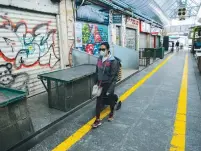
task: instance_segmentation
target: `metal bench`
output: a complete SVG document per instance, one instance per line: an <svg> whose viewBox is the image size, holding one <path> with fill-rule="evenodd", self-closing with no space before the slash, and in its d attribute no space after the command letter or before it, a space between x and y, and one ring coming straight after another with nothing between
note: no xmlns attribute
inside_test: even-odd
<svg viewBox="0 0 201 151"><path fill-rule="evenodd" d="M72 68L56 71L39 75L38 76L38 77L42 82L48 94L48 100L49 106L50 108L54 108L62 111L67 112L81 105L87 101L88 100L92 99L91 91L94 84L93 78L94 80L96 66L94 65L81 65Z"/></svg>

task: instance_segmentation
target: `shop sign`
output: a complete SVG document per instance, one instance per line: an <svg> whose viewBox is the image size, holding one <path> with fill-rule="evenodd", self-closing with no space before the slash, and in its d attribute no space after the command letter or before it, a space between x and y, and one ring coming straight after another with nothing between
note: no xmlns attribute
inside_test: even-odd
<svg viewBox="0 0 201 151"><path fill-rule="evenodd" d="M162 33L162 29L155 27L153 28L151 28L151 34L154 35L161 35Z"/></svg>
<svg viewBox="0 0 201 151"><path fill-rule="evenodd" d="M141 24L140 28L140 32L150 33L151 28L150 24L146 23L142 21L141 22L140 26Z"/></svg>
<svg viewBox="0 0 201 151"><path fill-rule="evenodd" d="M113 23L116 24L121 24L122 22L122 15L120 14L113 14Z"/></svg>
<svg viewBox="0 0 201 151"><path fill-rule="evenodd" d="M128 17L126 22L126 26L130 28L133 28L138 29L139 25L139 20L129 17Z"/></svg>

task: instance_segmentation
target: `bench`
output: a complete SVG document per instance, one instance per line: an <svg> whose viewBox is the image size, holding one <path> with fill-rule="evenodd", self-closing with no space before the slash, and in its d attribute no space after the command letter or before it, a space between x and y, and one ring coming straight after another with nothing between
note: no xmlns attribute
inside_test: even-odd
<svg viewBox="0 0 201 151"><path fill-rule="evenodd" d="M66 112L70 111L75 108L81 105L92 98L91 92L94 84L93 78L94 80L96 66L94 65L90 65L84 64L86 65L80 65L72 68L55 71L38 75L38 77L42 82L48 94L48 103L50 108L52 108L60 110Z"/></svg>

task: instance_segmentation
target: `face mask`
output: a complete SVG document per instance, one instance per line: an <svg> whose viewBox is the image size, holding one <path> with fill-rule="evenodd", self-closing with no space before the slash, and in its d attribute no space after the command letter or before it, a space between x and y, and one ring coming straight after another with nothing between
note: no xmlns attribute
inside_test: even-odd
<svg viewBox="0 0 201 151"><path fill-rule="evenodd" d="M106 52L104 51L100 51L100 56L104 56L102 57L106 56Z"/></svg>

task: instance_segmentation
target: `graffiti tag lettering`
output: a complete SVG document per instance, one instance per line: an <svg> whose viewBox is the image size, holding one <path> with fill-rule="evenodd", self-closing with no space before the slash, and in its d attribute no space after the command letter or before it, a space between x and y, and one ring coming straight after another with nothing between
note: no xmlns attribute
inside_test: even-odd
<svg viewBox="0 0 201 151"><path fill-rule="evenodd" d="M10 63L5 63L7 64L0 65L0 86L12 88L14 88L28 90L27 86L28 80L29 82L29 77L27 73L12 74L12 64Z"/></svg>
<svg viewBox="0 0 201 151"><path fill-rule="evenodd" d="M19 69L23 67L27 68L36 65L44 66L48 66L52 69L60 60L55 51L55 36L56 30L54 29L49 29L51 22L43 23L37 25L30 30L28 29L27 24L25 21L20 21L16 23L12 22L7 16L1 16L0 14L0 19L5 20L1 23L0 21L0 33L4 33L2 34L2 38L0 35L0 56L7 62L13 63L14 67L17 69Z"/></svg>

